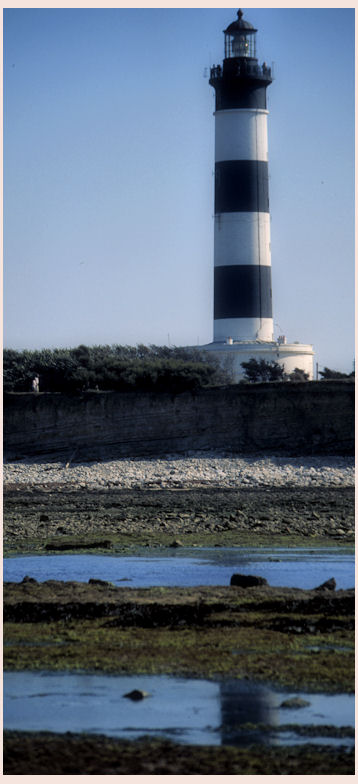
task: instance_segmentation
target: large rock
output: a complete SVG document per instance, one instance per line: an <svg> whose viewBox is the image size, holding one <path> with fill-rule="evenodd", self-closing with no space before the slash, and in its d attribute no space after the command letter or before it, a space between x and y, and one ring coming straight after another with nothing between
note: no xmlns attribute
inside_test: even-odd
<svg viewBox="0 0 358 784"><path fill-rule="evenodd" d="M231 585L245 588L264 585L269 585L266 579L259 576L240 574L236 573L231 576L230 586Z"/></svg>
<svg viewBox="0 0 358 784"><path fill-rule="evenodd" d="M316 591L325 590L335 590L336 588L336 582L334 578L333 577L331 578L315 588L314 590Z"/></svg>

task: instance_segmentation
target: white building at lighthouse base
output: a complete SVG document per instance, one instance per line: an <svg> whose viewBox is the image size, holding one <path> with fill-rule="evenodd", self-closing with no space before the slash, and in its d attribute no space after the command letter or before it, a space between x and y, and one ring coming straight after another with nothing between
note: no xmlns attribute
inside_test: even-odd
<svg viewBox="0 0 358 784"><path fill-rule="evenodd" d="M238 341L228 337L225 342L215 342L200 346L201 350L208 351L218 359L222 367L232 375L233 382L237 382L243 379L245 371L240 364L254 358L258 361L262 359L268 362L274 362L283 367L286 374L288 375L298 368L308 374L308 379L312 381L314 377L313 362L314 353L312 344L286 343L285 337L280 337L275 341L270 342L257 340L247 341Z"/></svg>

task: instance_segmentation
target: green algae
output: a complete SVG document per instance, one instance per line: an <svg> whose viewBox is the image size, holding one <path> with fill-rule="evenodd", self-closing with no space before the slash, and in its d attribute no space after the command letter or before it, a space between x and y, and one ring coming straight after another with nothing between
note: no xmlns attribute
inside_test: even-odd
<svg viewBox="0 0 358 784"><path fill-rule="evenodd" d="M185 624L179 628L122 628L110 625L102 617L91 620L61 621L50 623L16 623L8 622L4 624L4 668L8 670L81 670L125 674L170 674L179 676L211 678L232 677L267 681L292 688L308 688L312 691L354 692L354 651L353 632L340 630L339 641L351 650L345 652L332 650L328 654L324 647L338 641L335 634L295 635L259 628L255 625L236 628L185 628ZM313 655L309 647L323 648Z"/></svg>
<svg viewBox="0 0 358 784"><path fill-rule="evenodd" d="M213 678L222 677L251 678L270 681L294 687L304 685L313 690L352 691L354 683L354 591L311 591L263 586L247 589L225 586L134 588L118 587L102 582L91 583L25 580L21 583L6 583L4 587L4 669L95 670L124 674L157 673Z"/></svg>

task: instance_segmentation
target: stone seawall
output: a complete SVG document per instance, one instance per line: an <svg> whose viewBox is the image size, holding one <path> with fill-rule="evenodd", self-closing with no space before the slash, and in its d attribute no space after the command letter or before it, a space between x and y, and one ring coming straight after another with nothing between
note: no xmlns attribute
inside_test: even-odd
<svg viewBox="0 0 358 784"><path fill-rule="evenodd" d="M4 399L4 459L13 459L55 453L69 458L75 453L76 459L92 457L157 455L209 448L239 452L243 454L354 454L354 382L328 381L320 382L239 385L182 393L177 395L167 394L102 392L90 392L73 396L58 394L5 394Z"/></svg>

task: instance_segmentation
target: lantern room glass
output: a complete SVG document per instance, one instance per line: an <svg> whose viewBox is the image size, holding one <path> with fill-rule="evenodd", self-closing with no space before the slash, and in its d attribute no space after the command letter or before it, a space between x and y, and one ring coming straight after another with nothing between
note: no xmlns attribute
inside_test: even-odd
<svg viewBox="0 0 358 784"><path fill-rule="evenodd" d="M256 58L256 38L255 33L249 33L241 30L232 34L225 34L225 58L232 58L241 57L250 58Z"/></svg>

